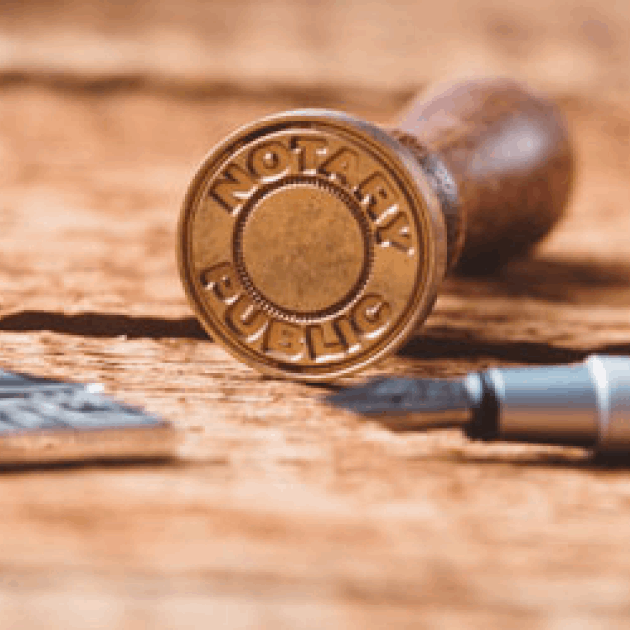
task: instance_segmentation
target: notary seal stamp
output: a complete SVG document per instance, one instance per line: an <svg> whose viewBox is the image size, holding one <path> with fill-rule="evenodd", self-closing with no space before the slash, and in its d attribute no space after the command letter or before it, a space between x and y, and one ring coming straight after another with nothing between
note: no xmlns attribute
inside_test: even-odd
<svg viewBox="0 0 630 630"><path fill-rule="evenodd" d="M422 189L423 178L407 149L378 128L345 115L325 110L306 110L270 117L237 132L207 156L191 185L181 214L178 249L181 278L192 306L208 332L236 356L265 373L307 380L328 380L359 369L391 352L429 311L445 265L445 235L437 198L428 185Z"/></svg>

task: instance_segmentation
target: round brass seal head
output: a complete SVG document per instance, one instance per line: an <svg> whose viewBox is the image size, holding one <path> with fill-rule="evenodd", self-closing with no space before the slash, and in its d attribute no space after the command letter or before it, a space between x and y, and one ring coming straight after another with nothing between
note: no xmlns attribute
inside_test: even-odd
<svg viewBox="0 0 630 630"><path fill-rule="evenodd" d="M430 311L445 270L446 236L438 200L410 151L378 127L341 113L311 108L270 116L237 131L216 147L203 161L185 197L179 228L178 253L181 278L192 307L209 334L239 359L267 374L310 381L325 381L365 368L401 345Z"/></svg>

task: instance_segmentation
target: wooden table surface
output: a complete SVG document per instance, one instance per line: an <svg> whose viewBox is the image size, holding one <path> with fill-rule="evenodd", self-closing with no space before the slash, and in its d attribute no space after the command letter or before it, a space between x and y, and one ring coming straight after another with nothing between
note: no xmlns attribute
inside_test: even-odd
<svg viewBox="0 0 630 630"><path fill-rule="evenodd" d="M174 263L174 238L181 195L198 158L229 129L256 116L297 103L220 97L195 100L131 91L91 94L25 85L5 87L0 100L1 212L0 284L2 292L0 347L5 367L71 380L102 381L110 393L172 420L186 433L180 462L161 466L100 466L5 472L0 479L0 628L386 628L561 628L626 627L630 610L630 471L622 463L594 462L583 451L544 447L468 443L455 430L422 434L398 431L327 408L320 400L325 388L264 379L228 356L200 330L185 301ZM630 257L627 253L630 147L630 107L625 103L566 97L559 99L570 121L579 157L579 183L571 203L570 216L531 261L521 262L486 280L449 279L428 323L406 348L371 372L447 376L488 365L553 363L576 360L593 351L630 354ZM393 112L390 107L354 110L372 120L385 121Z"/></svg>
<svg viewBox="0 0 630 630"><path fill-rule="evenodd" d="M418 84L426 83L426 67L459 59L464 71L476 65L492 70L521 69L520 75L539 78L568 115L578 156L578 181L567 217L531 260L513 264L492 279L449 279L426 326L397 354L369 374L455 375L490 365L551 364L579 360L591 351L630 355L630 103L622 63L629 39L621 37L614 11L601 29L595 7L579 18L564 7L571 2L542 3L530 23L511 5L510 19L493 25L495 47L478 56L490 13L473 13L471 44L445 57L455 39L439 39L424 65L412 61L421 57L422 41L406 37L375 40L383 57L372 73L351 74L359 66L358 24L338 48L323 40L301 40L298 31L288 33L312 53L284 74L272 56L275 85L290 85L303 61L307 77L293 87L266 91L264 63L234 68L253 81L242 89L170 89L178 58L147 58L166 72L160 80L83 80L62 48L77 39L42 39L29 27L20 37L0 23L0 43L23 42L11 60L18 66L6 66L7 46L0 46L0 356L5 367L57 378L103 382L110 394L169 419L185 434L179 460L167 465L61 467L0 472L0 628L265 629L409 628L532 630L626 629L630 618L630 462L594 460L583 450L467 442L456 430L423 434L399 430L328 408L320 400L326 388L265 379L231 358L205 335L191 314L178 278L174 254L179 205L196 164L212 145L234 127L267 113L300 105L342 107L377 122L387 122L402 104L411 84L404 81L418 71ZM569 31L549 23L544 46L535 48L528 37L541 31L547 3L565 12ZM339 35L340 24L347 23L358 3L325 3L340 19L326 27ZM583 48L574 43L571 28L590 23ZM386 59L415 51L390 77ZM400 10L378 14L403 25L405 3L394 3ZM237 44L246 51L238 60L253 58L242 26ZM321 72L334 67L332 89L321 83ZM277 25L272 30L287 50L289 35ZM282 2L269 3L277 11L264 14L273 25ZM324 65L317 46L335 51ZM18 72L19 62L44 71ZM336 61L355 50L349 67ZM213 52L229 53L229 37ZM431 35L431 22L422 25L423 38ZM468 24L460 14L456 34ZM191 75L198 66L179 63Z"/></svg>

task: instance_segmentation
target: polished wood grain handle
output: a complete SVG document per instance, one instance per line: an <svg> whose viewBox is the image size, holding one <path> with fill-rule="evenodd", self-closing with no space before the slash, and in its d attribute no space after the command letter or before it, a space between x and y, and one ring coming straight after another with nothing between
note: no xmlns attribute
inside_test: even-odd
<svg viewBox="0 0 630 630"><path fill-rule="evenodd" d="M509 259L525 255L562 217L571 188L574 168L573 154L565 121L557 105L516 81L498 78L465 81L434 88L430 94L419 96L396 126L393 135L413 152L440 198L447 228L448 266L466 274L489 273Z"/></svg>

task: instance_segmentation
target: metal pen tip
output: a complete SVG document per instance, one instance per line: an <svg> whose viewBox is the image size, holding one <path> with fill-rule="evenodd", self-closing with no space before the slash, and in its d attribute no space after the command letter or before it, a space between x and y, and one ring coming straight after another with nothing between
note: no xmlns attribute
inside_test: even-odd
<svg viewBox="0 0 630 630"><path fill-rule="evenodd" d="M362 385L353 387L334 393L326 398L327 404L359 414L384 418L404 418L409 427L421 428L459 426L468 422L470 415L470 398L462 380L391 378L376 378Z"/></svg>

